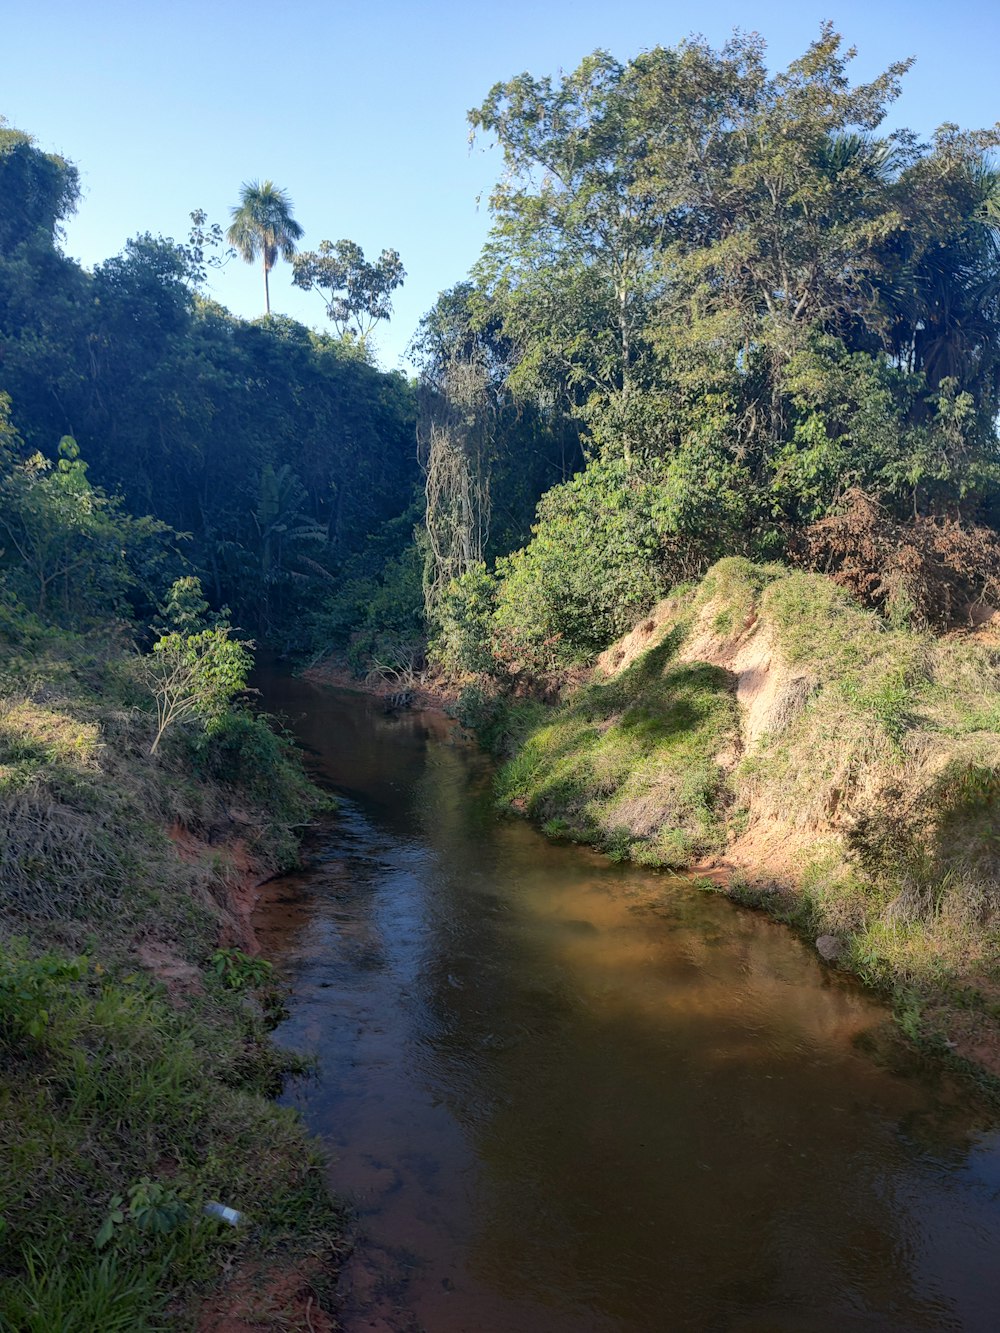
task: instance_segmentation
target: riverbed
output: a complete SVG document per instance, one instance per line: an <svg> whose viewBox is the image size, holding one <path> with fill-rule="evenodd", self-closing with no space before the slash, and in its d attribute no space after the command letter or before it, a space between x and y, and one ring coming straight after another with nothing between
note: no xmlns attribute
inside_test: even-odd
<svg viewBox="0 0 1000 1333"><path fill-rule="evenodd" d="M330 1149L330 1185L354 1207L358 1247L341 1280L342 1320L348 1333L648 1333L684 1329L739 1333L797 1330L995 1330L1000 1327L1000 1133L985 1111L897 1038L885 1007L778 924L674 877L612 862L587 849L550 842L528 823L495 812L489 760L439 714L386 715L367 697L270 672L261 682L267 708L285 715L318 778L336 793L341 806L307 840L305 869L266 885L255 923L263 949L290 990L289 1011L275 1038L317 1058L317 1073L292 1082L283 1096Z"/></svg>

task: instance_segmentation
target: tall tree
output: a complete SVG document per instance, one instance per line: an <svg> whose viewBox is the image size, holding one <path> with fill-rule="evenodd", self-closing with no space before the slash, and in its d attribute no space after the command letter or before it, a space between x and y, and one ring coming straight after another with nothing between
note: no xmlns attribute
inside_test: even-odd
<svg viewBox="0 0 1000 1333"><path fill-rule="evenodd" d="M4 116L0 116L0 254L7 255L18 245L40 232L50 241L59 237L59 222L74 212L79 194L79 180L76 168L59 155L40 152L31 136L10 126Z"/></svg>
<svg viewBox="0 0 1000 1333"><path fill-rule="evenodd" d="M509 380L516 391L563 402L582 411L592 422L598 414L610 414L627 448L632 433L629 422L636 387L642 383L650 309L663 282L651 261L664 224L657 198L636 188L636 175L641 155L637 150L631 71L599 50L557 83L525 74L494 86L482 106L468 113L473 132L494 136L503 151L505 174L490 198L494 226L476 274L502 313L504 331L520 352Z"/></svg>
<svg viewBox="0 0 1000 1333"><path fill-rule="evenodd" d="M889 315L891 349L907 369L924 373L929 388L937 390L945 379L954 379L962 390L972 393L985 423L992 423L1000 409L1000 174L989 156L1000 144L1000 124L988 131L964 132L947 123L936 132L933 150L914 163L899 181L895 196L906 225L888 239L890 282L883 284L882 297Z"/></svg>
<svg viewBox="0 0 1000 1333"><path fill-rule="evenodd" d="M392 312L391 293L402 284L406 276L398 251L385 248L376 262L366 261L362 248L353 241L342 239L335 244L327 240L322 241L318 251L301 254L295 259L293 283L305 290L318 289L323 296L329 316L339 336L354 335L364 344L373 327L380 321L389 319Z"/></svg>
<svg viewBox="0 0 1000 1333"><path fill-rule="evenodd" d="M247 263L254 263L258 257L262 257L265 289L265 313L270 315L269 274L279 256L290 262L296 253L295 242L303 236L303 228L292 216L292 202L286 191L266 180L245 182L241 188L240 204L231 210L232 222L226 233L227 240L239 253Z"/></svg>

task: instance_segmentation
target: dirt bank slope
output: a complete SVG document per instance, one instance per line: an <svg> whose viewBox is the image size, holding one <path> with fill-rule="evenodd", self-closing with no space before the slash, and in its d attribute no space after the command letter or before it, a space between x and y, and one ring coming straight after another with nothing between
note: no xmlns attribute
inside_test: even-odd
<svg viewBox="0 0 1000 1333"><path fill-rule="evenodd" d="M294 1115L271 1101L290 1059L270 1044L266 1025L267 966L257 958L248 920L258 882L295 858L296 826L309 818L317 796L280 740L251 713L232 713L213 730L172 733L154 757L149 752L154 721L133 693L127 666L109 646L51 636L29 657L0 642L0 1143L0 1327L78 1332L195 1328L203 1298L222 1308L213 1292L226 1273L271 1266L289 1270L304 1253L325 1254L337 1243L338 1217L325 1191L323 1164ZM320 1328L316 1303L276 1302L272 1290L260 1327ZM237 1208L244 1220L234 1228L205 1214L211 1200Z"/></svg>
<svg viewBox="0 0 1000 1333"><path fill-rule="evenodd" d="M827 578L728 558L715 566L695 589L664 602L599 659L589 681L555 709L532 703L511 704L505 726L519 741L499 780L502 800L544 821L548 832L591 841L616 856L654 865L722 869L730 891L792 919L868 982L893 988L909 1025L1000 1073L1000 950L1000 641L986 632L942 639L891 627L858 607Z"/></svg>

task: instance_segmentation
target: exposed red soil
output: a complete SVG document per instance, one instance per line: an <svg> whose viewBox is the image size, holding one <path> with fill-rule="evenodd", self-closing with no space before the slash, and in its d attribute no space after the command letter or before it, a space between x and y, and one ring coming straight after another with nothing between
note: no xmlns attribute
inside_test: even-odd
<svg viewBox="0 0 1000 1333"><path fill-rule="evenodd" d="M322 1261L316 1257L264 1264L244 1263L225 1276L220 1288L202 1304L196 1327L200 1333L338 1333L339 1325L322 1306L315 1287L321 1277L327 1277L337 1258L331 1254ZM178 822L167 830L178 858L187 866L205 868L201 897L217 916L219 947L237 947L252 955L261 951L251 922L261 886L270 876L269 867L251 853L237 828L252 822L242 811L230 810L231 831L212 843ZM171 1002L180 1008L204 988L199 968L183 959L169 941L151 936L137 943L138 960L166 987Z"/></svg>
<svg viewBox="0 0 1000 1333"><path fill-rule="evenodd" d="M220 1291L203 1306L196 1327L198 1333L290 1333L337 1333L339 1325L321 1308L314 1285L319 1274L320 1260L310 1259L287 1265L243 1265L233 1271Z"/></svg>
<svg viewBox="0 0 1000 1333"><path fill-rule="evenodd" d="M138 957L143 966L164 984L171 1002L176 1007L182 1007L190 996L203 993L204 989L199 969L176 954L167 943L154 938L147 938L139 943L137 950Z"/></svg>
<svg viewBox="0 0 1000 1333"><path fill-rule="evenodd" d="M259 899L259 887L270 878L270 869L249 851L243 837L233 836L218 844L208 842L177 821L166 830L178 857L185 865L204 868L204 882L192 884L192 891L218 918L218 947L236 947L251 956L261 951L252 925L252 915ZM141 964L165 986L172 1004L181 1008L191 996L203 993L204 988L199 968L179 955L172 941L150 934L136 942L136 953ZM249 823L249 817L230 811L234 825Z"/></svg>
<svg viewBox="0 0 1000 1333"><path fill-rule="evenodd" d="M259 888L270 876L269 868L249 851L245 841L234 829L251 821L242 811L229 811L234 832L219 844L206 842L180 823L173 824L167 831L179 858L187 865L205 865L209 892L207 903L219 916L219 943L221 947L237 947L249 954L259 953L259 946L250 920L259 898ZM221 857L223 864L222 874L217 868Z"/></svg>
<svg viewBox="0 0 1000 1333"><path fill-rule="evenodd" d="M219 925L218 944L222 947L237 947L249 954L259 953L259 946L250 920L259 897L259 886L269 878L267 867L249 852L243 839L237 836L220 845L211 845L178 822L167 830L177 856L185 865L205 867L204 883L192 885L192 890L217 917ZM141 964L163 983L173 1004L181 1008L191 996L203 993L203 985L199 968L179 955L172 941L150 934L136 942L136 953ZM219 873L220 854L224 864L223 873Z"/></svg>

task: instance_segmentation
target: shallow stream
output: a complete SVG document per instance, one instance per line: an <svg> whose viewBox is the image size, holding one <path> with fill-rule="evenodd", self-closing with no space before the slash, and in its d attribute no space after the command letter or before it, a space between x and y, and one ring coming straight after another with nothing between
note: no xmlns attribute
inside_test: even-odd
<svg viewBox="0 0 1000 1333"><path fill-rule="evenodd" d="M276 1039L318 1057L318 1074L290 1085L285 1096L330 1147L332 1187L354 1203L361 1239L342 1281L345 1329L455 1333L660 1333L683 1329L738 1333L796 1330L1000 1330L1000 1132L895 1039L885 1007L822 963L785 928L678 879L612 863L586 849L550 843L526 822L497 816L491 803L489 761L433 713L386 717L371 699L274 674L261 681L267 707L284 714L342 807L309 841L307 869L267 885L256 922L265 953L291 988L290 1011Z"/></svg>

